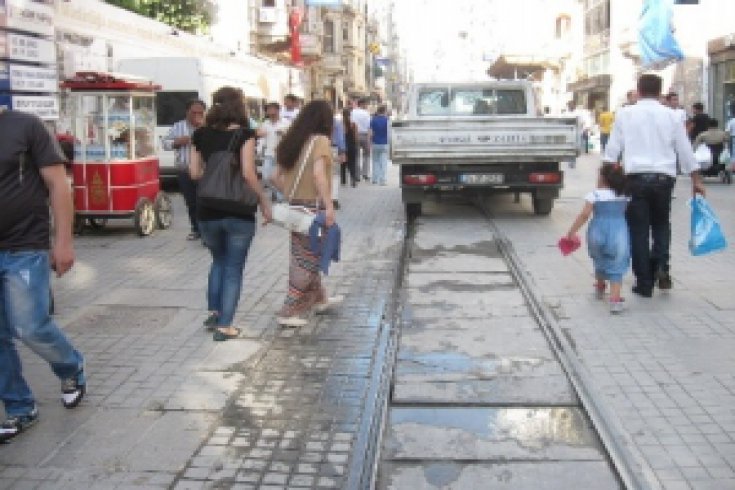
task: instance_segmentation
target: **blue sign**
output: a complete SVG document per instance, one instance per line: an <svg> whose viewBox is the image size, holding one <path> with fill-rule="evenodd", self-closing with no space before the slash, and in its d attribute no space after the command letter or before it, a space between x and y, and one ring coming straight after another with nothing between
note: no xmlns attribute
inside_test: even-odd
<svg viewBox="0 0 735 490"><path fill-rule="evenodd" d="M643 9L640 21L639 42L642 68L661 68L673 62L682 60L684 56L678 43L674 37L672 24L673 8L673 0L644 0Z"/></svg>
<svg viewBox="0 0 735 490"><path fill-rule="evenodd" d="M306 6L320 6L333 7L337 7L342 5L342 0L306 0Z"/></svg>

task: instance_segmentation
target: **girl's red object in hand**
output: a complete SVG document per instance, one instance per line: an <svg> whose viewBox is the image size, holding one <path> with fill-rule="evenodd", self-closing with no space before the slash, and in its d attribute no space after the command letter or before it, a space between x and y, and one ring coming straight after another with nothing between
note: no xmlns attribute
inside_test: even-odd
<svg viewBox="0 0 735 490"><path fill-rule="evenodd" d="M564 256L568 256L575 251L581 246L581 240L576 236L570 238L568 237L563 237L558 241L558 246L561 252Z"/></svg>

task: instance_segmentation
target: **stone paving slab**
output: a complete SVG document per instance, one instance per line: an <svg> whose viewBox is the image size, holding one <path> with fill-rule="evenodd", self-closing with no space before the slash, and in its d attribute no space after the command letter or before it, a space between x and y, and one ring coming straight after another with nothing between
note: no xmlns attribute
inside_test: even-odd
<svg viewBox="0 0 735 490"><path fill-rule="evenodd" d="M602 461L606 457L585 415L578 408L467 408L393 407L390 411L384 447L384 458L393 462L401 460L486 461L533 461L542 460Z"/></svg>
<svg viewBox="0 0 735 490"><path fill-rule="evenodd" d="M568 461L570 462L537 463L461 463L439 462L422 465L407 463L388 463L378 485L380 489L399 490L409 489L414 490L539 490L539 482L543 482L544 490L592 489L597 490L618 490L623 487L611 476L607 463L594 461Z"/></svg>
<svg viewBox="0 0 735 490"><path fill-rule="evenodd" d="M259 228L247 261L239 310L235 319L245 338L216 344L201 325L207 314L205 299L209 254L199 243L184 240L188 231L181 196L174 195L177 217L174 227L141 240L127 224L112 224L108 230L92 231L77 239L77 263L71 274L53 283L59 322L86 356L89 392L83 404L71 412L60 407L58 382L44 362L21 347L25 373L37 397L42 418L38 425L0 450L0 488L211 488L290 487L340 488L345 481L364 407L376 344L392 288L404 232L403 211L397 187L344 189L339 219L343 232L342 262L332 268L325 282L331 292L347 296L341 311L314 320L308 327L295 330L278 328L273 314L281 306L287 287L288 233L275 227Z"/></svg>
<svg viewBox="0 0 735 490"><path fill-rule="evenodd" d="M624 293L627 297L628 311L617 319L607 315L605 304L594 300L590 291L592 282L591 263L583 250L563 259L554 245L581 209L583 196L594 187L599 156L585 157L576 170L566 173L566 187L551 216L547 218L532 217L527 199L520 207L504 196L491 202L497 222L512 241L520 259L573 345L580 360L590 374L598 401L610 411L651 488L674 489L735 489L735 355L735 296L730 292L735 291L735 251L732 246L724 252L703 257L693 257L688 253L689 213L686 202L690 194L688 177L680 178L672 206L672 270L674 289L668 293L657 291L652 299L640 299L630 293L631 273L625 277ZM735 214L727 211L733 208L733 188L707 180L708 199L716 211L729 238L735 233Z"/></svg>

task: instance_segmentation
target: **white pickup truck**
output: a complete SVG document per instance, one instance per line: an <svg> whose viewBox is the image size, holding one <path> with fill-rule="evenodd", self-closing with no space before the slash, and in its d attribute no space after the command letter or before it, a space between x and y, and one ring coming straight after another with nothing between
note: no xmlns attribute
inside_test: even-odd
<svg viewBox="0 0 735 490"><path fill-rule="evenodd" d="M421 214L421 203L432 194L448 192L482 196L494 192L529 193L532 197L534 212L540 215L549 215L563 185L563 173L560 168L561 162L574 160L579 154L579 138L576 118L541 117L537 110L532 84L525 81L490 81L486 82L443 84L434 83L415 84L409 89L408 110L404 118L393 122L391 134L391 155L393 164L400 166L402 195L409 217Z"/></svg>

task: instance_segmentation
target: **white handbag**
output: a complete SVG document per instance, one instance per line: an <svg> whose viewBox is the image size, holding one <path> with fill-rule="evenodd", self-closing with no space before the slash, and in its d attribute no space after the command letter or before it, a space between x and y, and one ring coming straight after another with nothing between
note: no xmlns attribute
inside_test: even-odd
<svg viewBox="0 0 735 490"><path fill-rule="evenodd" d="M299 171L288 196L288 201L274 204L272 208L272 223L290 231L304 234L308 233L315 217L315 213L306 207L290 204L300 183L307 161L311 153L315 138L312 136L304 156L301 162Z"/></svg>
<svg viewBox="0 0 735 490"><path fill-rule="evenodd" d="M696 149L694 153L695 159L699 163L700 169L704 170L709 169L712 165L712 154L710 148L706 144L702 143Z"/></svg>

